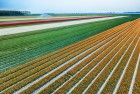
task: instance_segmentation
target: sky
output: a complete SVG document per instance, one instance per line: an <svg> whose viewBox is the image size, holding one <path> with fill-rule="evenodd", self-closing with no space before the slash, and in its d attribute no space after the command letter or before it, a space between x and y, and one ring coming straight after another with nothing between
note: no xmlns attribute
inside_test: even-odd
<svg viewBox="0 0 140 94"><path fill-rule="evenodd" d="M137 12L135 11L139 12L140 10L140 0L0 0L0 9L4 9L19 10L27 10L32 12L33 13L87 13L104 12Z"/></svg>

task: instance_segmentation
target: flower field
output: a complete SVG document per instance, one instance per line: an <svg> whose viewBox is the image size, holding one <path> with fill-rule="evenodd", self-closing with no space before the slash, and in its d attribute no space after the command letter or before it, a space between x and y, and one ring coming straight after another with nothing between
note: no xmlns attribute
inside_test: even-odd
<svg viewBox="0 0 140 94"><path fill-rule="evenodd" d="M93 36L91 36L85 39L65 47L43 56L30 61L31 62L24 63L16 67L0 73L0 94L12 94L10 93L19 94L76 94L139 94L140 92L140 52L140 19L135 19L137 20L130 21L122 24ZM1 67L7 67L11 64L15 64L12 62L7 63L1 62ZM66 39L67 35L63 35L64 39Z"/></svg>
<svg viewBox="0 0 140 94"><path fill-rule="evenodd" d="M4 22L0 22L0 26L9 26L22 25L27 25L34 24L38 24L42 23L40 24L44 23L48 23L59 22L68 21L79 20L90 19L103 18L106 16L101 17L103 16L99 16L97 17L78 17L64 18L56 18L44 20L43 19L39 19L26 21L22 20L24 21L16 21ZM107 15L106 17L108 17Z"/></svg>
<svg viewBox="0 0 140 94"><path fill-rule="evenodd" d="M55 51L59 49L59 50L65 47L78 42L85 39L100 33L106 30L119 25L125 22L132 20L134 18L128 17L129 18L123 17L125 18L118 18L110 20L101 21L82 24L70 26L55 28L49 29L45 29L32 32L27 32L16 34L9 35L5 36L0 36L0 72L6 71L11 68L16 67L22 64L24 64L41 56L43 56L50 53ZM68 51L66 52L58 53L56 57L60 55L65 55L65 56L69 55ZM73 48L67 48L70 50ZM6 30L8 29L9 31L9 28L6 28ZM2 30L4 29L1 29L2 33L3 32ZM11 29L10 31L7 32L11 32ZM18 29L15 30L18 31ZM99 47L97 46L96 46L97 48Z"/></svg>

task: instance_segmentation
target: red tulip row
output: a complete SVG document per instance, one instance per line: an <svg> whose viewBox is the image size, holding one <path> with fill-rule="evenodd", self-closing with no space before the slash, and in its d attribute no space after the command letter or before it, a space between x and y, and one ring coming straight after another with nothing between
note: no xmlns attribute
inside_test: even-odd
<svg viewBox="0 0 140 94"><path fill-rule="evenodd" d="M100 16L98 17L83 17L75 18L77 17L73 18L64 18L54 19L50 19L44 20L46 19L42 20L43 19L39 20L33 20L25 21L21 21L7 22L2 22L1 21L0 26L9 26L22 25L36 24L49 23L58 22L69 21L78 20L91 19L101 18L110 17L108 16Z"/></svg>

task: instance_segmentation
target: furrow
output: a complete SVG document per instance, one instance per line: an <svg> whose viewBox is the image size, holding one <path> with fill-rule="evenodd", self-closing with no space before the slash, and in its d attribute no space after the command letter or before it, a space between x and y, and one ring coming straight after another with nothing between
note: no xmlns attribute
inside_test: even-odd
<svg viewBox="0 0 140 94"><path fill-rule="evenodd" d="M122 57L121 56L121 60L120 58L118 62L117 63L117 64L109 75L106 81L105 82L106 84L102 92L104 94L113 92L113 90L114 90L117 83L122 73L124 68L126 65L133 50L135 46L134 45L136 44L138 36L134 36L136 37L132 39L134 40L130 43L128 44L130 44L129 47L128 46L124 53Z"/></svg>
<svg viewBox="0 0 140 94"><path fill-rule="evenodd" d="M41 89L40 89L36 92L35 93L37 93L43 90L44 88L49 86L51 88L51 86L49 86L50 85L50 83L52 84L53 83L54 84L55 80L53 80L53 82L50 82L49 84L48 83L45 85L45 87L43 88L41 87ZM82 67L79 67L81 65L84 64L84 65L87 64L88 62L86 62L86 61L91 61L88 59L86 61L81 62L78 66L75 67L77 70L78 68L81 69ZM105 48L107 48L107 47L104 47L104 49L100 49L99 52L97 52L98 55L99 53L103 52ZM49 89L45 90L45 91L50 93L50 90ZM114 42L115 42L115 40L114 41L112 41L112 43L109 43L113 45ZM71 71L70 73L68 72L68 74L72 75ZM96 56L96 54L94 56L91 57L95 57ZM118 38L116 38L116 41ZM64 77L61 77L64 78ZM84 67L84 66L83 67ZM72 69L73 70L73 69ZM56 86L56 85L55 86ZM54 89L55 90L55 89ZM52 92L52 91L51 91ZM42 92L41 93L42 93Z"/></svg>
<svg viewBox="0 0 140 94"><path fill-rule="evenodd" d="M132 80L134 70L136 63L137 58L139 54L138 52L139 48L138 47L138 43L140 43L139 40L140 42L140 38L139 38L135 47L132 53L131 54L131 55L128 61L126 66L125 67L121 76L119 80L113 93L116 94L124 93L128 94L130 85L131 83L131 78Z"/></svg>
<svg viewBox="0 0 140 94"><path fill-rule="evenodd" d="M12 80L17 80L19 79L16 78L12 79L11 83L12 82L13 84L14 81ZM1 85L2 87L6 87L6 85ZM37 67L36 70L38 71ZM22 80L21 76L20 79ZM93 50L92 48L91 52ZM5 84L9 85L6 83L5 83ZM61 64L56 64L59 65ZM39 72L38 74L40 74ZM108 38L108 40L109 40L109 39ZM100 44L101 44L101 43L100 42ZM64 59L65 61L65 58ZM63 62L64 62L64 61L63 60ZM41 67L41 69L42 69L42 68ZM50 69L50 68L49 67L49 69ZM28 74L28 73L27 72L27 74ZM24 77L24 76L23 75L23 77ZM9 80L9 82L10 82L10 81Z"/></svg>
<svg viewBox="0 0 140 94"><path fill-rule="evenodd" d="M82 58L81 58L82 60L81 61L79 57L75 57L75 58L71 59L71 61L73 64L76 63L78 65L78 63L80 64L80 62L82 62L82 60L86 59L87 58L91 55L96 52L92 52L92 53L90 53L90 54L88 53L87 56L82 56ZM64 75L64 73L66 73L66 70L63 72L63 75ZM29 90L28 89L25 91L26 92L26 91L29 92ZM78 60L75 60L76 58L78 58ZM71 68L67 69L70 70ZM93 51L93 49L90 50ZM59 69L58 67L57 69ZM54 72L55 70L53 70ZM39 83L38 81L37 83ZM78 63L75 62L78 62ZM64 63L67 64L67 63ZM74 68L74 65L73 65ZM31 89L31 88L28 88ZM32 90L33 90L33 87ZM39 86L39 84L38 85ZM89 54L89 55L88 54ZM83 58L83 59L82 58ZM80 61L79 60L80 60ZM68 62L69 62L69 61ZM66 67L65 67L66 68ZM62 70L61 70L62 71ZM58 71L57 71L58 72ZM60 72L60 71L59 72ZM61 73L62 74L62 73ZM47 74L48 75L48 74ZM47 81L46 81L47 82ZM37 85L36 85L37 86Z"/></svg>
<svg viewBox="0 0 140 94"><path fill-rule="evenodd" d="M91 84L95 82L96 80L100 75L106 67L108 65L106 65L109 61L115 54L116 52L117 54L118 49L117 51L117 46L113 46L116 48L112 48L112 51L107 53L109 53L109 54L105 56L104 54L104 58L103 58L101 62L100 60L101 64L98 66L97 67L94 71L94 68L90 73L86 75L84 79L81 80L81 82L77 83L71 90L70 92L67 92L71 94L72 92L72 94L85 92L83 91L86 90L86 86L88 89L91 85ZM92 92L92 93L95 92L95 88ZM95 80L92 80L93 79Z"/></svg>
<svg viewBox="0 0 140 94"><path fill-rule="evenodd" d="M133 79L130 87L131 87L129 91L129 94L139 94L140 92L140 79L139 81L140 77L140 49L139 52L139 57L137 63L135 75L133 76L134 78Z"/></svg>

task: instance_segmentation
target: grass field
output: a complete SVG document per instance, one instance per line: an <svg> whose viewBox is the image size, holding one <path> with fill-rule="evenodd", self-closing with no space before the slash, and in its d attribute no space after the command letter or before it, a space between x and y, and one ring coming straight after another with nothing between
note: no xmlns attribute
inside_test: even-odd
<svg viewBox="0 0 140 94"><path fill-rule="evenodd" d="M79 41L84 39L102 32L103 31L118 25L123 23L135 19L131 17L129 19L129 17L127 18L120 18L112 20L97 22L89 23L78 25L69 26L65 27L58 28L46 30L42 30L33 32L17 34L16 35L2 36L0 38L0 45L1 43L0 50L0 71L3 71L10 68L27 62L28 61L33 60L33 59L45 54L47 54L56 50L64 47Z"/></svg>
<svg viewBox="0 0 140 94"><path fill-rule="evenodd" d="M21 94L33 93L34 94L66 94L64 93L71 94L122 94L120 93L127 94L139 94L140 92L139 74L140 70L140 29L139 27L140 23L140 19L137 19L130 22L130 18L122 18L118 19L100 22L94 23L89 23L81 25L63 28L57 29L60 32L53 31L51 30L46 32L45 30L40 32L41 33L36 32L32 33L31 32L26 35L20 34L15 37L15 35L9 36L1 37L1 40L6 42L7 39L7 45L11 46L7 48L11 54L15 54L15 52L11 52L16 48L19 56L27 50L28 54L30 52L29 48L24 49L31 45L40 49L48 46L46 41L47 39L56 41L56 45L53 47L54 43L48 47L48 54L33 60L29 62L3 72L1 72L0 77L0 87L1 93L6 94L10 93ZM14 44L10 43L8 39L13 40L19 39L19 41L14 41L18 44L23 46L21 47ZM10 66L16 63L2 63L3 67L0 68L4 68L6 66ZM28 40L33 41L26 44L22 43L24 42L20 43L23 37L28 43ZM34 42L40 39L39 44L35 45ZM27 53L21 58L27 59ZM43 54L43 52L47 52L45 49L40 53ZM8 46L4 46L0 49L4 49ZM33 53L37 56L39 56L39 53L37 54ZM32 37L33 40L30 39L29 36ZM38 35L41 37L34 37ZM30 51L34 50L32 47ZM16 56L15 61L18 60ZM48 34L52 34L50 37ZM60 50L53 51L57 49ZM51 51L55 52L49 53ZM53 36L53 39L50 38ZM54 49L49 49L49 48L53 48ZM103 32L103 30L107 30ZM19 57L19 61L21 60Z"/></svg>

